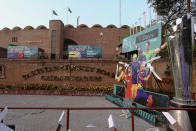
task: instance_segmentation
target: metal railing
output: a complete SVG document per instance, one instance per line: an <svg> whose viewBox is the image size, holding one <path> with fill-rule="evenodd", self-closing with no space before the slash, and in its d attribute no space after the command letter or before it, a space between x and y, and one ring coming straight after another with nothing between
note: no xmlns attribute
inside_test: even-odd
<svg viewBox="0 0 196 131"><path fill-rule="evenodd" d="M143 108L133 107L129 108L131 107L7 107L8 109L15 110L65 110L67 111L66 115L67 113L66 126L66 131L70 130L69 129L69 124L70 118L69 120L70 115L70 111L73 110L123 110L121 109L126 110L130 110L131 114L131 121L132 127L132 131L134 131L134 110L155 110L159 111L172 110L177 110L192 111L196 111L196 108L166 108L148 107ZM0 110L3 110L4 108L5 107L0 107Z"/></svg>

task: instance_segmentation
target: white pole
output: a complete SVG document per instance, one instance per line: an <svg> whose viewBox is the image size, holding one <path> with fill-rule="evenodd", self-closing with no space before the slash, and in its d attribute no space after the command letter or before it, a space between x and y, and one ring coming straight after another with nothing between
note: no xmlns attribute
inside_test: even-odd
<svg viewBox="0 0 196 131"><path fill-rule="evenodd" d="M151 6L149 7L150 17L150 22L149 20L150 24L150 28L152 23L151 12Z"/></svg>
<svg viewBox="0 0 196 131"><path fill-rule="evenodd" d="M66 11L67 13L67 26L68 24L68 6Z"/></svg>
<svg viewBox="0 0 196 131"><path fill-rule="evenodd" d="M141 30L141 16L138 20L140 25L140 32Z"/></svg>
<svg viewBox="0 0 196 131"><path fill-rule="evenodd" d="M119 22L121 28L121 0L119 0L120 4L119 2Z"/></svg>
<svg viewBox="0 0 196 131"><path fill-rule="evenodd" d="M137 32L137 22L135 22L136 30L136 34Z"/></svg>
<svg viewBox="0 0 196 131"><path fill-rule="evenodd" d="M146 27L146 18L145 14L146 12L144 10L143 14L144 26L145 29Z"/></svg>
<svg viewBox="0 0 196 131"><path fill-rule="evenodd" d="M134 35L134 24L132 24L133 32Z"/></svg>
<svg viewBox="0 0 196 131"><path fill-rule="evenodd" d="M156 14L156 23L160 22L159 21L159 17L157 12Z"/></svg>
<svg viewBox="0 0 196 131"><path fill-rule="evenodd" d="M130 37L132 33L131 30L131 24L130 26Z"/></svg>
<svg viewBox="0 0 196 131"><path fill-rule="evenodd" d="M53 10L51 15L52 19L53 21Z"/></svg>

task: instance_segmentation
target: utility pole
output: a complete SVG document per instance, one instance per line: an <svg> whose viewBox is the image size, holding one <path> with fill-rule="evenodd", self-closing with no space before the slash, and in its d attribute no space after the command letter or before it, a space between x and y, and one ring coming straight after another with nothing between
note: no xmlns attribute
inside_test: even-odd
<svg viewBox="0 0 196 131"><path fill-rule="evenodd" d="M145 10L143 13L144 26L145 29L146 27L146 19Z"/></svg>
<svg viewBox="0 0 196 131"><path fill-rule="evenodd" d="M150 21L149 19L150 26L150 28L152 24L151 11L151 5L149 8L150 18L149 17Z"/></svg>
<svg viewBox="0 0 196 131"><path fill-rule="evenodd" d="M68 25L68 8L67 6L66 12L67 16L67 20L66 24Z"/></svg>
<svg viewBox="0 0 196 131"><path fill-rule="evenodd" d="M140 32L141 30L141 17L138 19L140 27Z"/></svg>
<svg viewBox="0 0 196 131"><path fill-rule="evenodd" d="M136 32L137 33L138 32L137 27L137 22L135 22Z"/></svg>
<svg viewBox="0 0 196 131"><path fill-rule="evenodd" d="M135 33L134 30L134 24L132 24L133 30L133 35Z"/></svg>
<svg viewBox="0 0 196 131"><path fill-rule="evenodd" d="M131 31L132 27L130 25L130 37L132 34L132 29Z"/></svg>
<svg viewBox="0 0 196 131"><path fill-rule="evenodd" d="M119 2L119 22L121 28L121 0L119 0L120 4Z"/></svg>

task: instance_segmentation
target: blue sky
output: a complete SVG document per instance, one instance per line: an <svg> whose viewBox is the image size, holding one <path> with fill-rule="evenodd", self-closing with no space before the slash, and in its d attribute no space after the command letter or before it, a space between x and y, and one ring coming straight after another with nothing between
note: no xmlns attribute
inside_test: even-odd
<svg viewBox="0 0 196 131"><path fill-rule="evenodd" d="M95 24L100 24L104 27L110 24L113 24L119 27L119 6L120 0L0 0L0 29L7 27L12 29L13 27L18 26L22 28L26 26L30 25L36 28L39 25L45 25L47 28L49 25L49 20L54 19L58 19L62 20L66 25L67 21L67 15L66 10L68 6L73 12L68 14L68 24L73 24L76 28L77 18L80 15L80 19L79 23L88 25L90 27ZM141 17L143 18L143 12L146 11L146 20L148 25L149 21L149 6L145 0L121 0L122 14L121 12L122 17L121 20L122 25L131 25L138 21L138 18ZM59 16L52 16L52 10L55 10ZM152 10L152 18L155 18L154 12Z"/></svg>

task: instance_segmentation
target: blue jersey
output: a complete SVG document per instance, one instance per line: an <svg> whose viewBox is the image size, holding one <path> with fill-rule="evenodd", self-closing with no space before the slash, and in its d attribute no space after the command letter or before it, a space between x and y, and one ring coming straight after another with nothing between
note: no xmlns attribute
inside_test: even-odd
<svg viewBox="0 0 196 131"><path fill-rule="evenodd" d="M130 63L132 70L132 84L137 84L138 80L138 76L139 64L138 62L133 62L131 63Z"/></svg>

